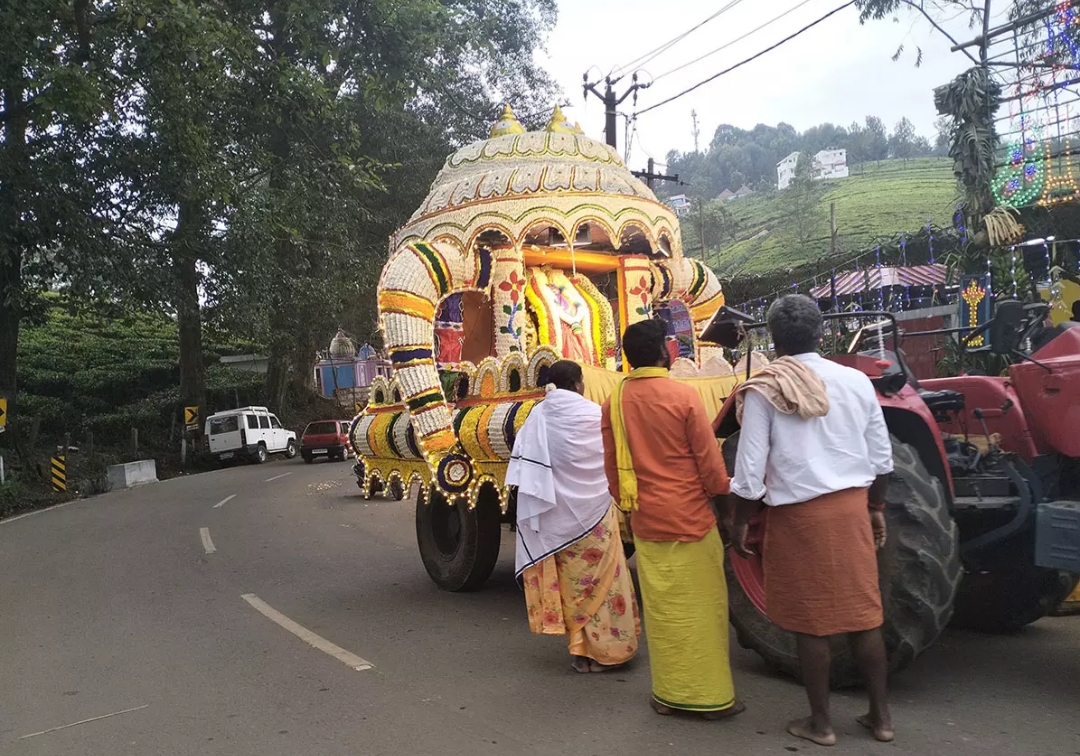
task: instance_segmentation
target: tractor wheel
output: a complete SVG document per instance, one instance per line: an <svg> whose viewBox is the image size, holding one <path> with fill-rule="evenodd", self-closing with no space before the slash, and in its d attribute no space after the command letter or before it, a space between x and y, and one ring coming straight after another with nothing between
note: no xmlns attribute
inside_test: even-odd
<svg viewBox="0 0 1080 756"><path fill-rule="evenodd" d="M481 588L493 571L498 558L501 541L501 510L497 493L490 486L485 486L475 507L470 509L463 499L450 504L441 492L429 489L418 497L416 508L416 529L418 545L423 563L432 580L443 590L459 592L472 591Z"/></svg>
<svg viewBox="0 0 1080 756"><path fill-rule="evenodd" d="M949 513L942 483L928 473L914 448L893 438L894 470L886 493L888 527L886 545L878 555L879 581L884 605L884 634L890 673L903 669L938 637L951 618L953 602L961 577L957 528ZM764 581L760 556L750 562L729 551L732 566L727 572L731 621L741 646L754 650L773 668L799 678L799 666L794 635L773 624L764 613ZM850 687L862 682L847 640L838 636L833 643L832 683L835 688ZM728 469L733 470L738 438L737 433L723 443Z"/></svg>
<svg viewBox="0 0 1080 756"><path fill-rule="evenodd" d="M985 633L1013 633L1045 616L1052 614L1076 586L1076 575L1036 566L1034 562L1034 535L1030 529L1025 529L1006 541L979 553L979 566L968 570L960 587L956 602L956 610L952 623L955 627Z"/></svg>

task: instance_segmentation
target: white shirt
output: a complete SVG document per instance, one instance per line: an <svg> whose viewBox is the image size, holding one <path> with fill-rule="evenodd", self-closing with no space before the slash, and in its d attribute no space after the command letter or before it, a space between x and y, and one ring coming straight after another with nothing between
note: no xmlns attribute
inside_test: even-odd
<svg viewBox="0 0 1080 756"><path fill-rule="evenodd" d="M872 384L866 374L825 359L816 353L794 355L818 374L825 384L830 407L826 416L808 419L779 412L758 392L752 389L745 392L742 424L731 491L742 498L753 501L763 499L770 507L805 502L822 495L849 489L869 487L877 476L892 473L893 467L890 437Z"/></svg>

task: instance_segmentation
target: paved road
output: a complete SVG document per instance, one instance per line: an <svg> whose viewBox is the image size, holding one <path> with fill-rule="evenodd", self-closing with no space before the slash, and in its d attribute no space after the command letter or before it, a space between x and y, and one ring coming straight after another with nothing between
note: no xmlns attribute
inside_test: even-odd
<svg viewBox="0 0 1080 756"><path fill-rule="evenodd" d="M0 754L305 756L403 754L421 756L671 754L782 754L821 750L787 737L781 724L804 709L801 688L766 673L755 654L733 650L739 696L750 706L746 715L726 724L658 717L649 709L647 655L625 672L581 677L571 672L561 640L529 635L521 596L512 581L512 540L507 536L497 573L483 592L466 596L441 593L429 582L416 552L410 504L362 500L345 463L302 464L298 460L230 469L113 494L0 523ZM858 695L842 695L833 701L843 754L1080 754L1080 623L1080 619L1046 619L1018 636L995 639L952 632L892 684L899 738L893 746L874 743L851 721L863 708ZM312 633L319 650L278 623Z"/></svg>

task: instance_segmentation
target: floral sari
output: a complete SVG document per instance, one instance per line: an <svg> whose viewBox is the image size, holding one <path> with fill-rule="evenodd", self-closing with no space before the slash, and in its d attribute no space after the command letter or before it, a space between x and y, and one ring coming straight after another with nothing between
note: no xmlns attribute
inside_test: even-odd
<svg viewBox="0 0 1080 756"><path fill-rule="evenodd" d="M531 632L536 634L569 635L569 651L571 655L589 658L603 665L623 664L636 654L641 627L636 596L624 553L616 507L612 506L601 520L586 536L526 569L522 573Z"/></svg>

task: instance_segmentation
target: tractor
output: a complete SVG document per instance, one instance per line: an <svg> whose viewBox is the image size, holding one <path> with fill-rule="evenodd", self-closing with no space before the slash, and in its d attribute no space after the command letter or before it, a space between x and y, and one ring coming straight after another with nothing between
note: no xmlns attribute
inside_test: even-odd
<svg viewBox="0 0 1080 756"><path fill-rule="evenodd" d="M902 334L892 313L872 312L825 314L826 326L855 317L873 322L860 330L845 352L829 358L865 373L874 385L892 438L895 469L887 491L888 539L877 560L885 615L883 630L891 672L903 669L938 637L947 625L985 632L1014 632L1048 614L1076 587L1080 564L1080 322L1047 326L1048 305L1000 300L990 321L959 336L961 351L980 338L989 342L989 352L1012 360L1005 376L962 375L919 382L906 364L900 346ZM760 557L745 560L732 551L728 576L731 619L741 645L757 652L771 668L798 676L795 637L771 623L765 613L763 572ZM743 314L723 309L701 337L731 347L739 346L746 331L765 327ZM731 396L713 424L732 474L740 432ZM834 649L833 684L842 687L858 683L855 664L847 645L838 641ZM759 543L767 526L767 514L751 524L751 538Z"/></svg>

